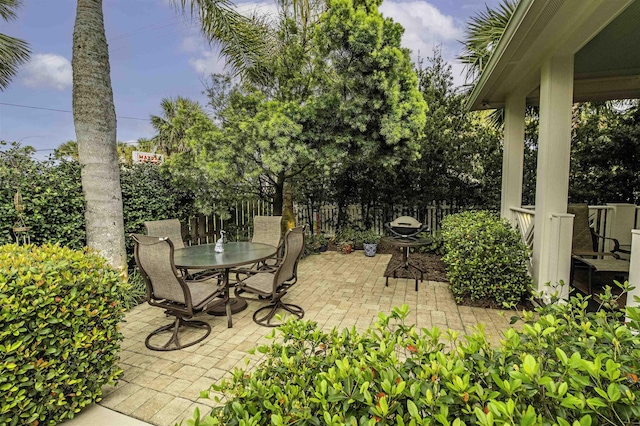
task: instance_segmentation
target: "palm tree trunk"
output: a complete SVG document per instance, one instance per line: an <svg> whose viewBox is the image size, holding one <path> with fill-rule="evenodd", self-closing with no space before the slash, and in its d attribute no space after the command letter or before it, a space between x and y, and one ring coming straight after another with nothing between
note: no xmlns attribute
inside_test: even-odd
<svg viewBox="0 0 640 426"><path fill-rule="evenodd" d="M73 113L78 147L79 161L82 166L81 177L86 206L85 218L86 222L87 246L98 250L114 268L122 270L126 267L122 198L116 146L116 120L110 76L109 56L103 21L102 0L77 0L77 12L73 37Z"/></svg>

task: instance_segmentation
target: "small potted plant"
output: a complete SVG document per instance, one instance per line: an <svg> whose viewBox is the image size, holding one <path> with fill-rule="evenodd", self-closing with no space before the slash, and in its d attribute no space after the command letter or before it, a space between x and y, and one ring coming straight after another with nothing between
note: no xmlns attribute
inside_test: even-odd
<svg viewBox="0 0 640 426"><path fill-rule="evenodd" d="M327 251L328 244L328 240L324 234L316 234L311 236L308 240L307 245L311 253L321 253Z"/></svg>
<svg viewBox="0 0 640 426"><path fill-rule="evenodd" d="M356 231L350 228L344 228L336 234L335 238L335 242L337 246L338 250L345 254L350 254L354 250L356 237Z"/></svg>
<svg viewBox="0 0 640 426"><path fill-rule="evenodd" d="M373 230L368 230L362 232L361 236L363 243L364 252L366 257L371 257L375 256L377 249L377 245L380 240L380 236Z"/></svg>

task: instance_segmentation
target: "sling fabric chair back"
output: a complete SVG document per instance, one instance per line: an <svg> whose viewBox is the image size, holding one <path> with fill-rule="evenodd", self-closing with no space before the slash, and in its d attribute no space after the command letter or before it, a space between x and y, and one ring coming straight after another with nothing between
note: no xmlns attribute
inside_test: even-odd
<svg viewBox="0 0 640 426"><path fill-rule="evenodd" d="M178 219L165 219L167 220L146 221L144 224L147 235L154 236L166 236L171 240L175 249L180 249L185 247L185 245L182 237L181 224Z"/></svg>

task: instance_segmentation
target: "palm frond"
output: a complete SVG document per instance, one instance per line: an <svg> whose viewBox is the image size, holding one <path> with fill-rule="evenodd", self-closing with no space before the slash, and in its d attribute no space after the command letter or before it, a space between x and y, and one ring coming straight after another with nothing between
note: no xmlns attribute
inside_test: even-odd
<svg viewBox="0 0 640 426"><path fill-rule="evenodd" d="M229 0L172 0L175 5L185 14L193 18L198 18L201 24L203 32L211 44L216 44L220 47L221 53L235 74L241 78L261 79L261 64L265 58L266 46L264 34L264 29L233 9L233 3Z"/></svg>
<svg viewBox="0 0 640 426"><path fill-rule="evenodd" d="M15 19L17 15L15 11L21 6L23 0L0 0L0 16L3 20L8 21Z"/></svg>
<svg viewBox="0 0 640 426"><path fill-rule="evenodd" d="M475 82L486 66L492 54L499 42L517 5L518 0L503 0L494 10L486 6L486 10L480 12L475 16L471 17L471 21L467 24L466 37L462 42L463 46L463 53L458 59L465 64L467 82Z"/></svg>
<svg viewBox="0 0 640 426"><path fill-rule="evenodd" d="M0 34L0 92L7 88L11 80L17 72L20 65L28 62L31 52L28 45L25 41L2 34Z"/></svg>

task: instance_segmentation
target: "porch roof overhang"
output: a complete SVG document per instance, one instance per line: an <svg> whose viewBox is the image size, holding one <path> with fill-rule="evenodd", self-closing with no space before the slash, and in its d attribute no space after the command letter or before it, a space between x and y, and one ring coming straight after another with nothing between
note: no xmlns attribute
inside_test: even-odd
<svg viewBox="0 0 640 426"><path fill-rule="evenodd" d="M528 104L538 104L541 68L546 57L574 55L574 102L589 101L640 98L640 50L637 46L640 36L640 0L521 0L494 52L470 95L467 104L468 110L503 108L507 95L525 96Z"/></svg>

